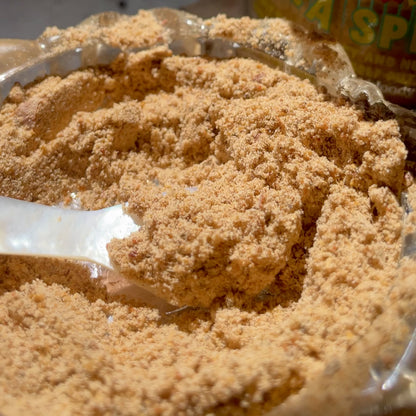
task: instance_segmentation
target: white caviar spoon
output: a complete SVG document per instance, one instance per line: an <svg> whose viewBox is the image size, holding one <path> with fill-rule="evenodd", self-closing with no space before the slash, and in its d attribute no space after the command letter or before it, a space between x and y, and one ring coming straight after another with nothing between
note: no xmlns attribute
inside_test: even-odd
<svg viewBox="0 0 416 416"><path fill-rule="evenodd" d="M127 214L123 210L122 204L100 210L92 211L77 210L54 207L28 202L6 197L0 197L0 254L26 255L67 258L90 261L104 266L113 270L106 247L113 238L123 238L140 229L139 225Z"/></svg>

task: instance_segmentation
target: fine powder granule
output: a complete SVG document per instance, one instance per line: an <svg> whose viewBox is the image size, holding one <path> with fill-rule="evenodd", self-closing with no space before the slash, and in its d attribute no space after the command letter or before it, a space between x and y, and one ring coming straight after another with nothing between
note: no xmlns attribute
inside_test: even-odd
<svg viewBox="0 0 416 416"><path fill-rule="evenodd" d="M349 397L366 383L368 365L376 355L392 365L396 343L409 331L401 317L410 311L414 290L409 282L413 265L397 270L400 253L402 211L397 197L407 185L404 167L406 153L396 121L367 121L362 112L345 102L331 102L309 83L248 59L219 60L173 56L166 45L119 56L111 66L77 71L64 78L52 76L26 88L15 86L0 111L0 195L53 205L71 204L74 192L83 209L97 209L128 201L128 212L142 220L143 228L126 239L110 242L109 252L114 265L124 275L177 306L192 306L168 315L142 301L113 296L89 276L89 268L79 262L0 256L0 411L6 415L22 414L147 415L260 414L282 403L279 414L331 410L332 414L349 412ZM96 29L104 40L121 47L145 46L166 35L147 11L121 20L110 30ZM242 21L220 17L208 22L214 35L232 36ZM88 30L74 28L62 31L52 27L45 34L62 36L68 45L85 42ZM255 27L256 21L243 18L245 27ZM336 392L341 383L350 393Z"/></svg>

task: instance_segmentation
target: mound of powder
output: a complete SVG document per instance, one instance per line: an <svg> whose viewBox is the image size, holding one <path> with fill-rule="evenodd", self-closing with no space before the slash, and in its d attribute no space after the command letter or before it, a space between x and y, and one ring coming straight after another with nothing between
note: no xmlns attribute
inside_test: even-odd
<svg viewBox="0 0 416 416"><path fill-rule="evenodd" d="M0 194L45 204L70 204L75 194L83 209L97 209L128 201L128 212L141 219L144 227L124 240L113 240L108 247L113 264L124 276L177 306L194 306L166 317L153 307L109 295L88 277L90 269L80 264L56 260L0 257L0 367L6 370L0 374L0 410L6 414L60 413L148 415L260 414L282 403L298 408L303 394L310 399L303 409L316 406L309 393L323 372L344 374L349 367L349 393L337 393L339 413L350 410L348 398L366 382L366 370L357 356L370 362L380 351L387 362L394 347L409 331L402 319L414 294L407 284L407 301L401 290L390 290L398 272L402 212L397 198L405 185L405 150L396 121L368 121L363 113L344 101L332 102L309 83L248 59L221 60L174 56L166 45L139 52L121 54L111 66L76 71L64 78L52 76L26 88L15 85L0 112ZM96 29L95 35L121 47L153 44L167 36L148 12L141 12L136 16L122 19L110 29ZM47 35L58 34L70 45L85 41L85 28L49 29ZM221 17L211 22L218 32L233 32L241 21ZM338 389L337 383L314 399L321 404ZM257 21L244 19L254 29Z"/></svg>
<svg viewBox="0 0 416 416"><path fill-rule="evenodd" d="M338 183L365 192L373 185L400 189L405 152L395 122L367 122L357 111L346 105L341 106L328 102L309 84L250 60L211 61L201 58L174 57L164 48L123 56L110 68L76 72L64 79L51 77L24 91L14 91L11 98L20 93L19 102L4 106L3 115L13 120L13 127L7 124L2 127L15 137L2 154L5 180L1 188L3 194L51 204L62 202L74 191L85 208L92 209L128 201L130 213L143 220L144 227L127 239L110 243L109 249L113 264L127 277L140 283L175 305L208 306L218 298L240 303L267 288L294 257L294 248L305 248L305 234L314 227L332 187ZM24 176L34 176L37 180L21 181Z"/></svg>

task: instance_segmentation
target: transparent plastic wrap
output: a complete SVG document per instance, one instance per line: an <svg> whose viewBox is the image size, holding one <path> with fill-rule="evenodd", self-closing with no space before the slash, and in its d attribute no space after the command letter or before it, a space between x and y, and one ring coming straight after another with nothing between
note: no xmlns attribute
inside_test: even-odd
<svg viewBox="0 0 416 416"><path fill-rule="evenodd" d="M387 102L374 84L358 79L355 75L347 55L339 44L310 35L300 29L279 32L275 27L271 31L271 25L275 25L275 19L258 20L255 27L243 33L228 33L221 30L216 19L205 21L195 16L174 9L152 9L153 15L163 28L163 36L159 36L153 44L115 46L105 34L112 26L127 17L116 13L106 13L94 16L81 23L77 28L87 31L92 27L103 29L102 36L80 38L79 44L69 44L59 35L48 37L43 36L36 40L0 40L0 103L4 102L15 82L23 86L48 75L64 76L75 70L92 66L111 64L120 53L127 53L168 44L174 54L183 54L189 56L207 56L220 59L239 57L251 58L304 79L308 79L319 88L336 99L345 99L364 109L366 116L370 119L397 119L401 127L403 139L409 152L408 159L410 168L416 159L416 124L415 113ZM368 386L352 397L356 414L382 414L386 410L406 407L416 410L416 331L407 345L397 345L397 351L401 351L392 363L386 364L381 360L368 369ZM402 261L413 262L416 251L416 240L412 224L412 210L403 195L405 214L405 230ZM292 411L289 403L272 410L270 414L279 414ZM328 369L323 378L330 380L335 370ZM414 326L416 316L407 316L410 327ZM102 272L94 269L93 277ZM118 291L122 285L113 282Z"/></svg>

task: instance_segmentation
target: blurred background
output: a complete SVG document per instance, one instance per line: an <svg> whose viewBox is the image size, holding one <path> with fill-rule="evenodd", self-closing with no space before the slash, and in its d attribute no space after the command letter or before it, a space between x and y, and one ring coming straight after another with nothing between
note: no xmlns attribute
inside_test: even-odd
<svg viewBox="0 0 416 416"><path fill-rule="evenodd" d="M0 0L1 7L0 22L0 38L13 38L34 39L38 37L47 26L57 26L61 28L76 25L90 15L106 11L115 11L127 14L136 14L138 10L159 7L184 8L203 17L208 17L223 12L231 16L240 16L245 13L245 0L202 0L198 1L192 0L87 0L16 0L12 1L6 0Z"/></svg>

